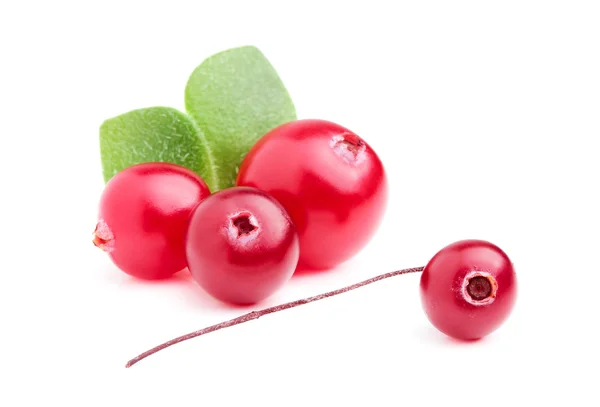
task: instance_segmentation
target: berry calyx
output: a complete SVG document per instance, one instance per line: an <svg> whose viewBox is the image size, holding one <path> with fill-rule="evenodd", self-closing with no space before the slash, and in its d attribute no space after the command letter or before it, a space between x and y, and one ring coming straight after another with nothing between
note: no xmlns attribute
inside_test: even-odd
<svg viewBox="0 0 600 407"><path fill-rule="evenodd" d="M113 252L115 244L114 239L112 232L104 220L100 219L97 224L93 234L93 238L92 241L95 246L108 253Z"/></svg>
<svg viewBox="0 0 600 407"><path fill-rule="evenodd" d="M348 163L357 163L365 158L366 143L355 134L353 133L344 133L344 134L332 136L330 144L334 151Z"/></svg>
<svg viewBox="0 0 600 407"><path fill-rule="evenodd" d="M251 213L247 212L241 212L243 213L236 214L231 217L231 225L233 229L233 233L240 237L244 235L249 235L253 232L257 231L258 229L257 221Z"/></svg>
<svg viewBox="0 0 600 407"><path fill-rule="evenodd" d="M467 274L463 280L463 298L469 303L473 305L486 305L492 303L495 299L497 288L497 283L494 277L489 273L477 271L472 272Z"/></svg>

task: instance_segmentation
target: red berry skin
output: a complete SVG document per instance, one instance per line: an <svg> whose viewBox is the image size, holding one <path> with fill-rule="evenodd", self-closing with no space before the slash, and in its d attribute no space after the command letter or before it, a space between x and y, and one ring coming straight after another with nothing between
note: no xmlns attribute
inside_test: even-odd
<svg viewBox="0 0 600 407"><path fill-rule="evenodd" d="M94 243L108 253L116 266L124 272L137 278L150 280L166 278L186 267L184 239L188 219L193 209L205 198L210 195L209 187L197 174L181 166L168 163L142 163L127 168L116 174L106 185L100 200L98 222L94 235Z"/></svg>
<svg viewBox="0 0 600 407"><path fill-rule="evenodd" d="M194 210L189 223L186 238L186 250L188 267L195 281L208 293L223 302L242 305L258 303L273 294L291 278L297 265L299 254L299 241L295 226L282 205L265 192L250 187L233 187L217 192L206 199Z"/></svg>
<svg viewBox="0 0 600 407"><path fill-rule="evenodd" d="M426 314L432 324L440 331L451 337L462 340L474 340L482 338L499 328L509 316L515 305L517 294L517 279L511 260L500 248L489 242L481 240L464 240L450 244L438 252L427 264L421 276L420 285L421 300Z"/></svg>
<svg viewBox="0 0 600 407"><path fill-rule="evenodd" d="M300 240L300 267L310 269L326 269L331 268L351 258L369 242L382 220L387 203L388 187L385 171L381 161L371 147L354 133L338 124L322 120L305 119L286 123L274 129L261 138L251 149L241 164L236 185L256 187L274 196L286 209L297 227Z"/></svg>

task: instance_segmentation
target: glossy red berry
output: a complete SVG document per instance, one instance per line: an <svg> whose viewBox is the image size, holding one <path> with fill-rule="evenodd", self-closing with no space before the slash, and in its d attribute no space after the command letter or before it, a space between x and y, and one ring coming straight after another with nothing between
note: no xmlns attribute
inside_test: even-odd
<svg viewBox="0 0 600 407"><path fill-rule="evenodd" d="M250 304L259 302L271 295L290 279L297 265L299 253L298 236L294 225L284 208L273 198L263 191L246 187L234 187L217 192L206 199L194 210L189 223L186 238L186 251L189 270L197 283L208 293L221 301L237 304Z"/></svg>
<svg viewBox="0 0 600 407"><path fill-rule="evenodd" d="M108 253L116 266L127 274L144 279L158 279L168 277L186 267L184 244L184 238L187 222L191 212L210 192L205 182L193 172L178 165L166 163L143 163L126 168L114 176L106 185L100 200L98 221L94 234L94 244Z"/></svg>
<svg viewBox="0 0 600 407"><path fill-rule="evenodd" d="M440 331L452 337L463 340L472 340L482 338L495 330L508 318L515 304L517 292L517 284L516 275L509 257L496 245L482 240L463 240L449 245L438 252L425 267L420 279L420 290L423 307L431 323Z"/></svg>
<svg viewBox="0 0 600 407"><path fill-rule="evenodd" d="M368 243L381 222L385 210L387 198L387 178L382 163L370 146L353 132L337 124L321 120L297 120L277 127L261 138L248 153L241 164L236 185L256 187L274 196L286 209L297 227L300 240L300 263L304 268L319 269L331 268L352 257Z"/></svg>

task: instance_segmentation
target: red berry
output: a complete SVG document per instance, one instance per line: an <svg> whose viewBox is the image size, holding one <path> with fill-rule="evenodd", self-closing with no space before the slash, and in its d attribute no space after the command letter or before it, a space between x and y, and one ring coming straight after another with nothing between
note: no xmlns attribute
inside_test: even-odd
<svg viewBox="0 0 600 407"><path fill-rule="evenodd" d="M191 212L210 192L204 181L192 171L178 165L166 163L142 163L125 169L114 176L107 184L101 196L98 221L94 235L94 244L108 253L116 266L129 275L144 279L156 279L168 277L186 267L184 244L184 238L187 222Z"/></svg>
<svg viewBox="0 0 600 407"><path fill-rule="evenodd" d="M217 192L206 199L194 210L189 223L186 238L186 251L189 270L197 283L208 293L221 301L238 304L250 304L258 302L271 295L290 279L298 262L299 250L298 236L294 225L284 208L274 199L263 191L246 187L234 187Z"/></svg>
<svg viewBox="0 0 600 407"><path fill-rule="evenodd" d="M285 207L297 227L300 240L300 264L305 268L324 269L333 267L353 256L368 243L378 227L385 211L387 196L387 182L383 164L368 144L354 133L338 124L321 120L297 120L277 127L261 138L247 154L241 165L236 184L255 187L270 193Z"/></svg>
<svg viewBox="0 0 600 407"><path fill-rule="evenodd" d="M453 243L440 250L427 264L421 276L420 289L423 307L431 323L440 331L454 338L465 340L472 340L482 338L495 330L507 319L515 304L517 291L516 275L511 262L507 255L499 248L491 243L480 240L466 240Z"/></svg>

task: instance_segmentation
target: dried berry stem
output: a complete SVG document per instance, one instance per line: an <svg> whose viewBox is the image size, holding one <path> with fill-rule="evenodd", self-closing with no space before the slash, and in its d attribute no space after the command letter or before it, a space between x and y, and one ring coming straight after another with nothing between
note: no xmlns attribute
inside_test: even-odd
<svg viewBox="0 0 600 407"><path fill-rule="evenodd" d="M399 275L423 271L424 267L416 267L391 272L377 276L349 286L314 296L286 303L271 307L258 311L253 311L230 320L222 322L182 336L172 339L141 354L127 362L126 369L145 358L159 351L178 343L225 328L257 319L265 315L281 311L327 298L353 290L370 284L375 282Z"/></svg>

